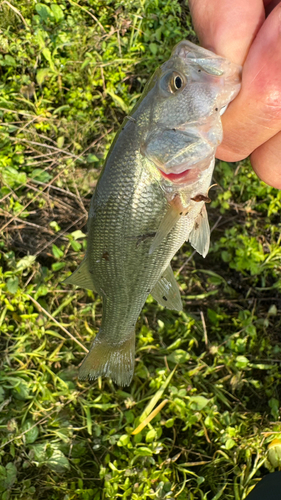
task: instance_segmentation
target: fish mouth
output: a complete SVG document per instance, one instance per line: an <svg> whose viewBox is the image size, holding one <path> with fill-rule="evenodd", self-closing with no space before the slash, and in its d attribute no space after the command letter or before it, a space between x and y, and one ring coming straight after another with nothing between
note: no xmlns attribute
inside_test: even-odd
<svg viewBox="0 0 281 500"><path fill-rule="evenodd" d="M160 169L159 170L163 177L168 180L175 184L190 184L195 182L198 178L200 171L200 169L196 169L192 168L193 169L187 169L179 173L172 173L168 174L164 172Z"/></svg>

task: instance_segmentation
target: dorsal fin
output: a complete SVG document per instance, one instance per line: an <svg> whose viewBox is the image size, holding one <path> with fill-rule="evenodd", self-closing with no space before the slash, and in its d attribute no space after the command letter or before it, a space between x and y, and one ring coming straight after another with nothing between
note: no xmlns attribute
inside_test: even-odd
<svg viewBox="0 0 281 500"><path fill-rule="evenodd" d="M195 250L204 257L206 256L209 250L210 240L210 229L209 225L207 212L205 204L204 204L200 212L195 221L194 227L189 235L188 240Z"/></svg>
<svg viewBox="0 0 281 500"><path fill-rule="evenodd" d="M170 309L178 310L179 312L183 308L179 290L177 283L174 276L173 271L170 265L169 265L157 283L152 290L151 294L155 300L157 300L159 304Z"/></svg>
<svg viewBox="0 0 281 500"><path fill-rule="evenodd" d="M86 255L83 260L77 269L67 278L62 282L65 284L70 284L75 285L79 287L91 290L96 291L93 282L93 278L88 268L88 260Z"/></svg>

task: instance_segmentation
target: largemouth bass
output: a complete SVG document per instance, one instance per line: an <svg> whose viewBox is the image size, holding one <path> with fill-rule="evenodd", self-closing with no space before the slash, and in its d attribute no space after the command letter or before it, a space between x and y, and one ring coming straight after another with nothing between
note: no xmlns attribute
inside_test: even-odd
<svg viewBox="0 0 281 500"><path fill-rule="evenodd" d="M182 310L180 294L169 262L186 240L204 257L209 249L210 232L205 205L215 162L215 151L222 138L221 114L227 105L239 92L241 68L231 62L187 41L183 41L175 47L169 60L156 70L131 114L124 121L112 145L91 201L88 222L88 241L86 255L80 266L65 282L96 291L103 298L103 313L101 327L80 369L79 377L93 379L99 376L109 376L120 386L129 385L133 376L135 352L135 324L149 293L162 305L175 310Z"/></svg>

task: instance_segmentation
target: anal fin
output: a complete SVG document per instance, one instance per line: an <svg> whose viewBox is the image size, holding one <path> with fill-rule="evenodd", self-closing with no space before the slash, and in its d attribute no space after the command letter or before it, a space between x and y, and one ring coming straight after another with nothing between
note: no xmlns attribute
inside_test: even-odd
<svg viewBox="0 0 281 500"><path fill-rule="evenodd" d="M151 293L155 300L157 300L159 304L170 309L178 310L179 312L183 308L179 290L177 283L174 276L173 271L170 265L169 265L157 283L152 290Z"/></svg>
<svg viewBox="0 0 281 500"><path fill-rule="evenodd" d="M79 287L91 290L96 291L93 283L93 279L91 274L88 268L88 264L86 256L85 257L82 262L76 270L67 278L63 281L63 284L70 284L75 285Z"/></svg>
<svg viewBox="0 0 281 500"><path fill-rule="evenodd" d="M84 379L88 378L91 380L95 379L100 376L108 376L116 383L121 386L126 386L130 385L134 373L135 353L135 331L133 330L129 336L122 342L114 343L109 342L104 334L100 332L95 339L89 352L81 365L79 372L79 378Z"/></svg>
<svg viewBox="0 0 281 500"><path fill-rule="evenodd" d="M210 229L208 220L208 216L205 204L204 204L200 212L195 221L194 227L190 233L188 240L194 249L200 254L204 257L206 256L209 250L210 240Z"/></svg>

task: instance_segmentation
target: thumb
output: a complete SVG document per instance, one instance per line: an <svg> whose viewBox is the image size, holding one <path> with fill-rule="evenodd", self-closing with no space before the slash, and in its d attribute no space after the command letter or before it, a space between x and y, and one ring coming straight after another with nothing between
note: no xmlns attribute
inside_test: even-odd
<svg viewBox="0 0 281 500"><path fill-rule="evenodd" d="M218 54L225 57L238 64L243 64L249 49L257 33L265 19L264 7L263 0L190 0L189 2L193 23L201 45L212 50Z"/></svg>

